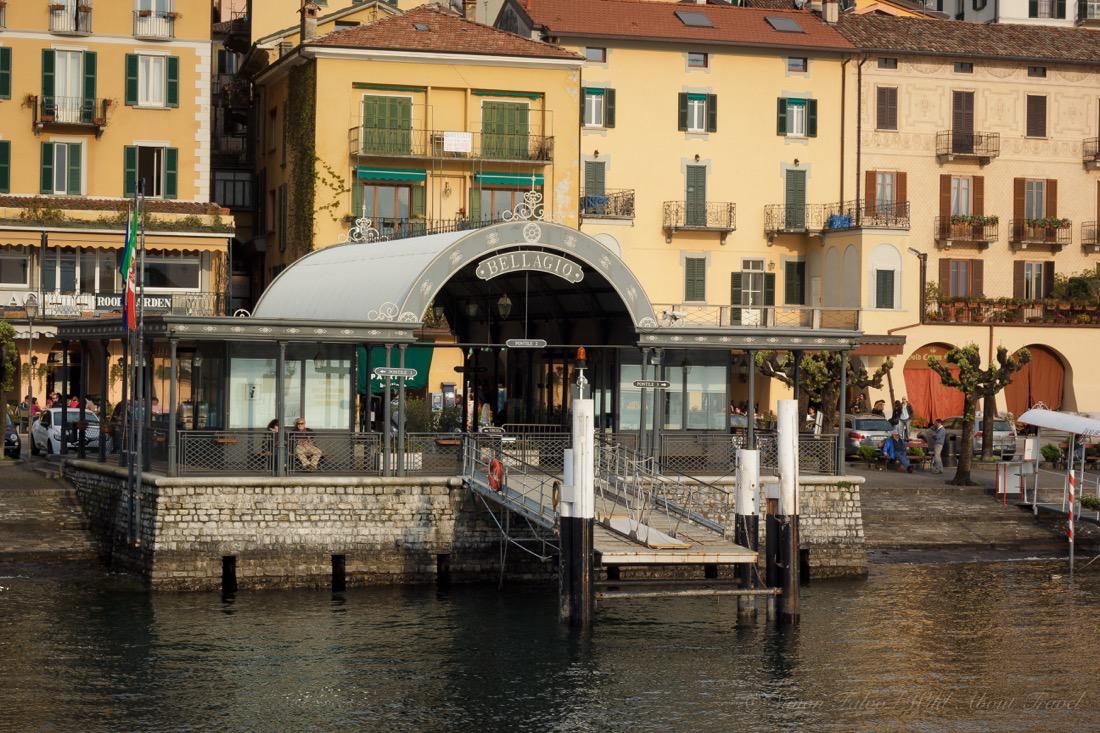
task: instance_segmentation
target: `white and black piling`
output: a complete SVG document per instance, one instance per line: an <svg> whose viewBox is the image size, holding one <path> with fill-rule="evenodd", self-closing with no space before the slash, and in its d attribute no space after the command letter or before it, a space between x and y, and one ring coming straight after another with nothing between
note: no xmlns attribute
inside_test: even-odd
<svg viewBox="0 0 1100 733"><path fill-rule="evenodd" d="M738 449L737 456L735 505L735 543L755 551L759 549L759 454L758 450ZM738 586L743 590L753 589L755 585L754 564L742 563L737 566L736 574ZM738 615L751 615L755 610L755 599L751 596L738 596Z"/></svg>
<svg viewBox="0 0 1100 733"><path fill-rule="evenodd" d="M584 373L585 365L583 350L579 350L577 362L578 377L572 402L572 449L567 451L565 458L566 466L560 506L560 537L559 600L561 620L573 626L586 627L591 624L594 608L594 569L593 534L595 507L595 434L594 405Z"/></svg>
<svg viewBox="0 0 1100 733"><path fill-rule="evenodd" d="M782 589L781 620L789 623L798 621L800 614L799 586L800 579L798 483L798 402L794 400L779 400L777 406L777 445L779 477L778 528L778 562Z"/></svg>

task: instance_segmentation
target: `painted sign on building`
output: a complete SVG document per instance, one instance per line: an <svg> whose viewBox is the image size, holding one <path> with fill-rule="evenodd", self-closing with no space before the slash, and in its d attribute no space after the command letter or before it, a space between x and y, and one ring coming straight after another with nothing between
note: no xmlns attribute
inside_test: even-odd
<svg viewBox="0 0 1100 733"><path fill-rule="evenodd" d="M540 251L517 251L492 256L480 262L475 271L478 278L488 280L515 271L535 271L553 275L575 284L583 281L584 271L580 264L559 255Z"/></svg>

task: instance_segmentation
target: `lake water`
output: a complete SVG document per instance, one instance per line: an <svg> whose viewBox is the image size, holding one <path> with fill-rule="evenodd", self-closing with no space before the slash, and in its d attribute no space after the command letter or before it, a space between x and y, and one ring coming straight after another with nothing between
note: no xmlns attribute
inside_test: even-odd
<svg viewBox="0 0 1100 733"><path fill-rule="evenodd" d="M587 635L571 632L556 623L554 591L543 588L357 589L336 596L323 592L253 592L225 602L216 594L145 594L91 566L0 566L0 730L281 731L285 730L486 731L763 731L791 730L1045 731L1096 730L1100 725L1096 654L1100 640L1100 561L1070 583L1060 562L875 564L867 581L816 584L804 589L802 622L796 629L779 629L762 620L740 622L732 599L618 600L599 608L596 626Z"/></svg>

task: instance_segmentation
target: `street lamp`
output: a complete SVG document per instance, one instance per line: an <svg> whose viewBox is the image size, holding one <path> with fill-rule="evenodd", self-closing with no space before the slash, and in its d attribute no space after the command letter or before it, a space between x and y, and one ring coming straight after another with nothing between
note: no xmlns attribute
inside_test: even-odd
<svg viewBox="0 0 1100 733"><path fill-rule="evenodd" d="M38 301L35 294L29 293L24 303L25 313L28 320L28 356L27 360L28 370L28 411L31 411L31 404L33 401L33 378L34 364L35 360L32 354L33 348L33 324L38 312Z"/></svg>

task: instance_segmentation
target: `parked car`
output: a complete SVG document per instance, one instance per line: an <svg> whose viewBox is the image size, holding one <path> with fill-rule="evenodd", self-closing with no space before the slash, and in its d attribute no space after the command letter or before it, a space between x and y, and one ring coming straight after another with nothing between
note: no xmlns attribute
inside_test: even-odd
<svg viewBox="0 0 1100 733"><path fill-rule="evenodd" d="M59 454L61 446L61 409L56 407L43 411L33 424L31 430L31 452L35 455L42 453ZM89 449L98 449L101 435L99 418L95 413L86 412L85 446ZM77 450L79 446L79 433L78 428L79 410L67 410L67 445L70 450ZM110 436L103 435L109 453L111 445Z"/></svg>
<svg viewBox="0 0 1100 733"><path fill-rule="evenodd" d="M21 440L16 430L10 415L5 414L4 439L4 455L9 458L17 459L21 457Z"/></svg>
<svg viewBox="0 0 1100 733"><path fill-rule="evenodd" d="M896 429L886 418L870 414L849 416L845 417L846 455L851 456L857 454L860 446L865 445L877 449Z"/></svg>
<svg viewBox="0 0 1100 733"><path fill-rule="evenodd" d="M993 452L1004 460L1012 460L1016 451L1016 440L1017 436L1015 428L1007 419L995 418L994 426ZM961 416L945 418L943 422L948 442L961 440L963 420ZM980 454L982 449L982 426L979 421L975 426L975 432L973 440L973 450L975 454Z"/></svg>

